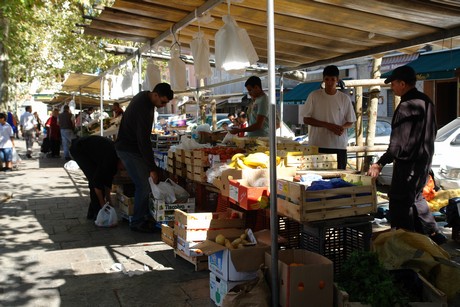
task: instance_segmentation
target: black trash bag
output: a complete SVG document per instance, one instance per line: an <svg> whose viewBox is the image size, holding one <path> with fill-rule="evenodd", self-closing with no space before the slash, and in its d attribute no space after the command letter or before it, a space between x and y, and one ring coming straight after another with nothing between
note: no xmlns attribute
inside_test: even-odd
<svg viewBox="0 0 460 307"><path fill-rule="evenodd" d="M41 147L41 152L46 154L47 153L51 152L51 150L50 141L48 137L46 137L45 139L44 137Z"/></svg>

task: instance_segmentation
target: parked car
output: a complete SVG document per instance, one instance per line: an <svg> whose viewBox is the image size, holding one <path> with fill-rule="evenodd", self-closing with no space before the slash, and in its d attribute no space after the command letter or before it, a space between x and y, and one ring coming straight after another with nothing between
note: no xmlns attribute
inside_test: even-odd
<svg viewBox="0 0 460 307"><path fill-rule="evenodd" d="M374 145L385 145L389 144L389 141L391 133L391 118L385 117L378 117L376 123L375 136L374 141ZM353 147L356 143L356 137L355 126L348 128L348 145ZM363 135L364 142L367 136L368 119L364 117L363 122L363 126L364 128Z"/></svg>
<svg viewBox="0 0 460 307"><path fill-rule="evenodd" d="M460 188L460 159L458 158L460 155L460 116L438 130L434 145L435 145L435 150L432 163L432 168L435 178L434 178L438 185L445 189ZM381 184L390 186L393 169L391 164L385 166L377 180Z"/></svg>

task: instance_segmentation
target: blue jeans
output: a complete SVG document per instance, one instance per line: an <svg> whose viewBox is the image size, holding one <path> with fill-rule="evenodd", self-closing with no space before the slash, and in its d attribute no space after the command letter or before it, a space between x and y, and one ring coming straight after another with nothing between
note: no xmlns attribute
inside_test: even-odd
<svg viewBox="0 0 460 307"><path fill-rule="evenodd" d="M0 163L3 162L11 162L13 157L12 151L12 147L8 147L10 148L0 148Z"/></svg>
<svg viewBox="0 0 460 307"><path fill-rule="evenodd" d="M122 161L135 187L134 204L134 213L130 220L130 226L138 226L144 222L146 217L149 213L149 201L150 185L148 179L150 175L149 167L140 154L131 152L117 150L117 155Z"/></svg>
<svg viewBox="0 0 460 307"><path fill-rule="evenodd" d="M69 147L70 149L71 142L75 137L75 135L72 129L61 129L60 131L61 133L62 143L64 155L65 158L69 158L70 156Z"/></svg>

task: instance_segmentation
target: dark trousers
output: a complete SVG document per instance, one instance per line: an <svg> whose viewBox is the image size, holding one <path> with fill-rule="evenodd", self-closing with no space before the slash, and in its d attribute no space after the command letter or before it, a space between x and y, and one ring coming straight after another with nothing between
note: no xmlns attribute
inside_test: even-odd
<svg viewBox="0 0 460 307"><path fill-rule="evenodd" d="M319 148L319 153L330 154L337 154L338 169L346 169L347 163L347 150L345 149L339 149L323 148Z"/></svg>
<svg viewBox="0 0 460 307"><path fill-rule="evenodd" d="M391 186L388 194L390 199L389 204L389 208L392 227L403 229L429 235L438 231L438 227L434 218L428 207L427 203L422 194L423 189L426 184L428 178L428 174L431 166L431 159L425 158L420 158L415 162L395 161L393 164L393 173Z"/></svg>
<svg viewBox="0 0 460 307"><path fill-rule="evenodd" d="M59 156L60 152L60 140L58 140L50 139L50 147L52 156Z"/></svg>

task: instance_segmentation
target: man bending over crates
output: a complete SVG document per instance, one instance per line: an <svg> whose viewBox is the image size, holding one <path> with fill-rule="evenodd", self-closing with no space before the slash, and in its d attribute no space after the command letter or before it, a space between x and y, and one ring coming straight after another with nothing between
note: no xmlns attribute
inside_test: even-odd
<svg viewBox="0 0 460 307"><path fill-rule="evenodd" d="M156 165L152 148L151 137L155 107L159 108L166 106L169 101L173 99L174 94L169 84L165 83L159 83L154 87L153 91L142 91L134 96L124 113L120 125L116 143L115 145L118 157L122 160L125 167L135 187L134 204L134 213L130 220L130 228L132 231L145 232L153 232L156 228L145 219L149 213L149 201L150 185L148 179L150 176L156 185L159 181L158 166Z"/></svg>
<svg viewBox="0 0 460 307"><path fill-rule="evenodd" d="M116 154L115 147L113 141L105 137L92 135L74 139L70 148L70 153L79 166L82 170L89 182L90 194L90 203L87 215L87 219L96 219L98 212L107 202L112 205L110 194L113 180L118 168L121 164Z"/></svg>

